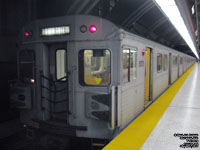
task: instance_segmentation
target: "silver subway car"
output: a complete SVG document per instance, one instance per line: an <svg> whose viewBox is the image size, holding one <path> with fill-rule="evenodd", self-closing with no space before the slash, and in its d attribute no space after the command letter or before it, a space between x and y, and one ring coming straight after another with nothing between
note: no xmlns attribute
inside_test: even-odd
<svg viewBox="0 0 200 150"><path fill-rule="evenodd" d="M51 133L81 137L107 139L111 139L125 127L140 113L144 110L146 101L152 102L157 97L195 62L194 58L133 34L129 33L106 20L95 16L77 15L35 21L24 27L21 33L20 44L18 52L18 80L11 86L11 97L12 101L20 110L21 121L28 126Z"/></svg>

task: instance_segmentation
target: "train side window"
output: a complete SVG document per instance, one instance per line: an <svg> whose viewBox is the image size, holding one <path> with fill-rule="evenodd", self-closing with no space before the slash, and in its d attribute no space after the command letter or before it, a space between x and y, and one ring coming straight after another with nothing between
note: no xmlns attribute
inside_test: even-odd
<svg viewBox="0 0 200 150"><path fill-rule="evenodd" d="M136 50L132 50L131 48L130 53L130 81L132 81L136 79L137 77L137 51Z"/></svg>
<svg viewBox="0 0 200 150"><path fill-rule="evenodd" d="M130 69L129 71L130 60L129 62L130 58L129 60L130 54L130 49L123 49L123 60L122 58L123 62L123 74L122 72L123 76L122 81L124 83L126 83L130 81L130 74L129 76Z"/></svg>
<svg viewBox="0 0 200 150"><path fill-rule="evenodd" d="M29 83L34 83L35 73L34 64L35 66L35 55L33 50L22 50L19 54L19 77L22 82Z"/></svg>
<svg viewBox="0 0 200 150"><path fill-rule="evenodd" d="M162 70L162 54L158 53L157 56L157 72L161 72Z"/></svg>
<svg viewBox="0 0 200 150"><path fill-rule="evenodd" d="M178 57L176 55L175 59L175 63L177 66L178 62Z"/></svg>
<svg viewBox="0 0 200 150"><path fill-rule="evenodd" d="M180 60L180 64L183 64L183 58L181 56Z"/></svg>
<svg viewBox="0 0 200 150"><path fill-rule="evenodd" d="M64 49L58 49L56 52L56 79L62 81L66 81L66 75L67 77L66 68L66 50Z"/></svg>
<svg viewBox="0 0 200 150"><path fill-rule="evenodd" d="M137 77L137 53L136 49L123 49L123 70L122 74L123 74L122 82L125 83L135 80Z"/></svg>
<svg viewBox="0 0 200 150"><path fill-rule="evenodd" d="M173 62L174 68L176 66L178 61L177 60L177 56L173 56Z"/></svg>
<svg viewBox="0 0 200 150"><path fill-rule="evenodd" d="M175 66L175 56L173 56L173 66Z"/></svg>
<svg viewBox="0 0 200 150"><path fill-rule="evenodd" d="M92 50L86 50L80 51L79 55L79 59L82 60L79 64L80 64L79 75L80 73L80 81L82 85L101 86L107 86L109 85L111 81L110 76L111 78L111 54L109 50L105 49L94 49ZM80 68L83 67L83 69ZM82 61L82 65L81 63ZM81 73L82 72L84 73Z"/></svg>
<svg viewBox="0 0 200 150"><path fill-rule="evenodd" d="M163 70L166 71L168 66L168 58L166 54L165 53L164 57Z"/></svg>

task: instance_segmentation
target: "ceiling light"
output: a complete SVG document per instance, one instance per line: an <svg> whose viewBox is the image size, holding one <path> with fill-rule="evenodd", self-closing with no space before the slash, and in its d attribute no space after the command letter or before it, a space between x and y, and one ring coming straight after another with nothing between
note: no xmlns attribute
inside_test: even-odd
<svg viewBox="0 0 200 150"><path fill-rule="evenodd" d="M199 55L198 54L195 46L193 42L192 38L189 33L189 31L188 31L183 19L177 6L175 2L175 0L154 0L165 14L169 19L179 33L188 45L197 58L199 59Z"/></svg>

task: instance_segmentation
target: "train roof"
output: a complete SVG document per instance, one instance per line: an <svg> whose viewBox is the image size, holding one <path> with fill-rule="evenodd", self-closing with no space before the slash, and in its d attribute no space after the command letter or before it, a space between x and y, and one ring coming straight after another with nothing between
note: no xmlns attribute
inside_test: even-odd
<svg viewBox="0 0 200 150"><path fill-rule="evenodd" d="M82 15L71 15L69 16L65 16L40 20L37 20L32 22L25 26L22 30L21 35L20 34L23 43L32 42L37 42L41 41L44 42L57 41L57 40L61 41L86 40L106 40L111 37L112 34L113 36L113 40L114 34L115 34L121 29L111 22L105 19L96 16ZM52 30L57 28L58 29L60 27L68 27L69 32L64 34L50 35L43 35L42 31L46 30L48 33L47 29ZM93 26L97 27L95 32L91 32L89 28ZM25 35L27 34L28 36Z"/></svg>
<svg viewBox="0 0 200 150"><path fill-rule="evenodd" d="M66 16L58 17L54 18L50 18L39 20L34 21L30 23L25 26L24 27L21 32L20 37L22 43L49 42L63 41L67 41L98 40L121 40L124 38L130 38L135 40L142 41L148 46L164 48L167 50L171 50L180 53L182 52L180 52L171 48L151 40L147 39L135 34L129 32L121 28L110 21L103 18L97 16L85 15L70 15ZM44 30L47 34L51 30L57 30L62 27L69 27L66 29L68 29L66 33L62 35L63 34L51 35L42 35ZM93 26L97 27L95 32L91 32L89 28Z"/></svg>

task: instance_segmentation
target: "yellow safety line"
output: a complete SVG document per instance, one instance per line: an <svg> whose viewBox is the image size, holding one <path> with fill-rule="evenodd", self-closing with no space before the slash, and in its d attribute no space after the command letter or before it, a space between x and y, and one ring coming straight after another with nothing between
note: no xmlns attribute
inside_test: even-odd
<svg viewBox="0 0 200 150"><path fill-rule="evenodd" d="M107 145L102 149L105 150L139 150L146 140L156 125L175 96L188 76L191 72L195 65L195 63L191 68L178 79L171 87L167 89L165 93L164 93L148 108L138 117L125 129L115 138Z"/></svg>

